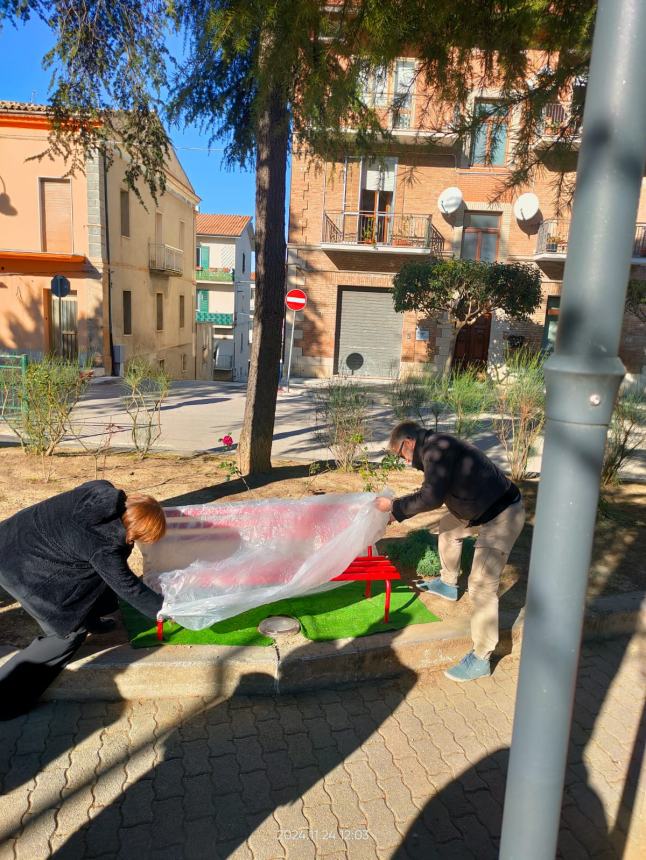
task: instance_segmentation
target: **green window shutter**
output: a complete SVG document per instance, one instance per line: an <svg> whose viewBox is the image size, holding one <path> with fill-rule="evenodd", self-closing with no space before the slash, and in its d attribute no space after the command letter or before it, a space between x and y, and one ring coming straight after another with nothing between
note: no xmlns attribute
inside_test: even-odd
<svg viewBox="0 0 646 860"><path fill-rule="evenodd" d="M200 265L202 269L208 269L210 264L210 259L209 250L210 250L208 246L200 246Z"/></svg>
<svg viewBox="0 0 646 860"><path fill-rule="evenodd" d="M203 313L208 313L209 308L208 291L206 290L198 290L197 294L198 304L198 312Z"/></svg>

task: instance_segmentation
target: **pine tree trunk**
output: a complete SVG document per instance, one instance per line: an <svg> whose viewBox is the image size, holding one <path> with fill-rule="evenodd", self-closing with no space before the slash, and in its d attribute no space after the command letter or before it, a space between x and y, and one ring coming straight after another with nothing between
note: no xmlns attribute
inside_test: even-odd
<svg viewBox="0 0 646 860"><path fill-rule="evenodd" d="M255 308L253 326L253 337L244 421L239 444L239 467L244 475L263 473L271 470L271 454L280 366L284 312L286 252L285 231L286 171L289 137L288 111L286 101L280 92L274 91L258 122L256 174L256 265Z"/></svg>

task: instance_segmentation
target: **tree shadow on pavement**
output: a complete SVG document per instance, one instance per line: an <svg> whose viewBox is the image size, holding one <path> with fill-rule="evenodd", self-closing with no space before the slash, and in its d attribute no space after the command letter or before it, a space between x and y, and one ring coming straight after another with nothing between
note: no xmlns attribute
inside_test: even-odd
<svg viewBox="0 0 646 860"><path fill-rule="evenodd" d="M62 858L93 857L102 852L126 860L162 856L179 860L228 858L262 826L282 857L291 839L292 851L302 845L308 856L334 844L342 851L353 847L342 843L341 833L325 834L303 816L298 800L325 778L350 783L350 775L343 767L401 703L418 677L399 663L393 652L386 656L390 669L399 673L396 680L353 685L352 691L343 693L343 705L338 692L328 689L277 696L249 695L250 687L274 689L277 680L263 673L244 676L231 698L208 703L196 714L175 727L165 738L160 761L138 781L128 786L120 797L70 837L52 856ZM299 676L293 661L303 660L303 672L314 646L308 645L289 653L292 675ZM336 659L357 657L351 642L338 650ZM278 840L282 831L282 850Z"/></svg>
<svg viewBox="0 0 646 860"><path fill-rule="evenodd" d="M557 857L563 860L588 860L592 858L616 860L623 857L631 821L646 736L646 720L643 713L626 772L625 781L616 822L610 827L602 800L592 784L584 756L607 693L624 657L627 642L619 640L603 644L604 659L599 661L596 649L584 646L576 693L563 798ZM410 857L474 857L478 860L495 860L499 852L509 748L502 748L484 758L437 793L408 831L399 849L392 855L397 860ZM437 839L455 838L455 829L460 833L464 851L456 855L444 851ZM453 832L446 836L439 826L449 818Z"/></svg>

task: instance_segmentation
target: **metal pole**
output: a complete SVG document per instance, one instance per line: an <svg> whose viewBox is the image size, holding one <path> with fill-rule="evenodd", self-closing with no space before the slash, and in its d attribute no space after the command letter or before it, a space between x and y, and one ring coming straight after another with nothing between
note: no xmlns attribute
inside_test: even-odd
<svg viewBox="0 0 646 860"><path fill-rule="evenodd" d="M63 356L63 331L62 308L62 297L59 291L58 301L59 325L59 337L60 353L61 359Z"/></svg>
<svg viewBox="0 0 646 860"><path fill-rule="evenodd" d="M646 69L646 8L641 0L600 0L595 30L572 223L570 232L555 355L546 363L547 397L545 443L530 567L522 655L506 793L500 856L504 860L553 860L556 851L564 777L590 561L606 432L625 367L617 357L635 232L635 223L646 154Z"/></svg>
<svg viewBox="0 0 646 860"><path fill-rule="evenodd" d="M294 338L295 320L296 312L294 309L292 312L291 330L290 339L290 344L288 362L287 373L286 386L286 390L289 391L291 370L292 356Z"/></svg>

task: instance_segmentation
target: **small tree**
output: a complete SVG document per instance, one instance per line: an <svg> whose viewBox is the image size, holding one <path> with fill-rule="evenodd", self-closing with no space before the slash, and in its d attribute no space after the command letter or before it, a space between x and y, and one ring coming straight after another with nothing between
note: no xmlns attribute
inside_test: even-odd
<svg viewBox="0 0 646 860"><path fill-rule="evenodd" d="M619 471L628 459L634 455L635 450L642 447L646 438L646 398L637 388L622 390L618 397L611 421L607 438L601 479L603 486L619 483Z"/></svg>
<svg viewBox="0 0 646 860"><path fill-rule="evenodd" d="M499 378L495 399L495 417L493 423L494 430L505 450L509 464L511 480L521 480L526 476L528 459L543 428L545 419L545 385L543 369L544 356L526 349L522 349L509 354L506 358L504 379Z"/></svg>
<svg viewBox="0 0 646 860"><path fill-rule="evenodd" d="M148 454L161 435L161 407L170 389L171 383L170 378L162 368L153 366L148 360L142 357L135 357L128 362L123 380L127 393L124 399L124 405L132 423L131 436L134 447L142 459Z"/></svg>
<svg viewBox="0 0 646 860"><path fill-rule="evenodd" d="M358 456L362 451L367 440L369 431L368 416L370 398L365 388L351 381L333 381L321 387L316 394L318 438L321 443L329 448L339 469L343 471L352 471Z"/></svg>
<svg viewBox="0 0 646 860"><path fill-rule="evenodd" d="M450 371L457 334L466 326L471 325L482 315L498 309L514 320L525 320L539 306L541 299L541 283L539 270L532 266L518 263L507 264L457 259L432 259L427 262L406 263L393 279L393 295L395 310L399 312L415 311L431 319L446 314L452 327L452 337L444 369L445 374Z"/></svg>

